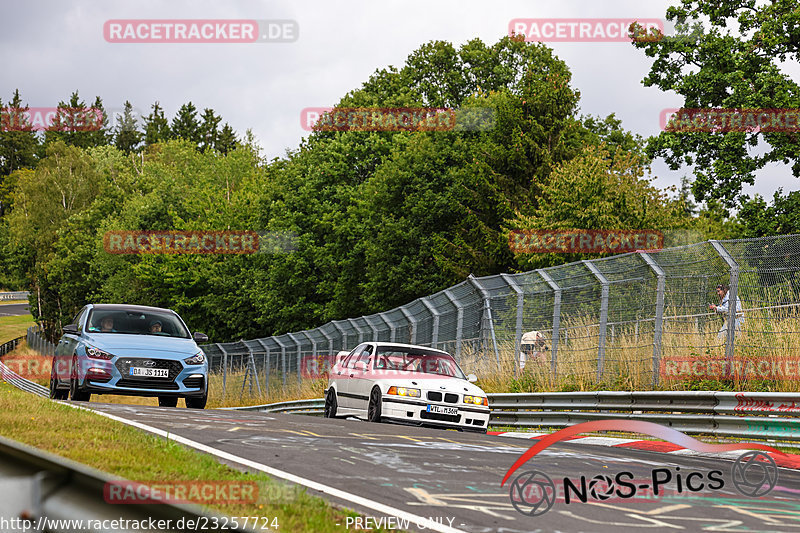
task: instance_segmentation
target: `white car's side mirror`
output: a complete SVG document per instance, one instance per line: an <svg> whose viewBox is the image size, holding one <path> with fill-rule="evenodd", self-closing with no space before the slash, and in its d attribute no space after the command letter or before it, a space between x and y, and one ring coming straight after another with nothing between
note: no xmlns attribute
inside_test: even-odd
<svg viewBox="0 0 800 533"><path fill-rule="evenodd" d="M478 379L476 375L474 374L469 374L467 377L467 381L471 383L475 383L477 380Z"/></svg>

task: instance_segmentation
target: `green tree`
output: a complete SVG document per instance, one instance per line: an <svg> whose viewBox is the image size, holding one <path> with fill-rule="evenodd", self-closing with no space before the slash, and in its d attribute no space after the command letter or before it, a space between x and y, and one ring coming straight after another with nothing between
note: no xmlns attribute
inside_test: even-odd
<svg viewBox="0 0 800 533"><path fill-rule="evenodd" d="M197 117L197 110L193 104L190 102L181 106L176 115L171 122L170 129L174 138L183 139L198 145L200 141L200 136L199 123Z"/></svg>
<svg viewBox="0 0 800 533"><path fill-rule="evenodd" d="M219 124L221 120L221 117L217 116L212 109L205 108L201 117L201 122L199 126L200 150L205 151L208 149L213 149L217 144L220 133L219 130Z"/></svg>
<svg viewBox="0 0 800 533"><path fill-rule="evenodd" d="M773 0L769 2L718 0L681 0L680 5L667 8L667 19L676 22L678 35L632 43L654 59L650 72L643 80L645 86L654 86L664 91L674 91L683 97L685 108L800 108L800 89L795 76L781 65L800 60L800 15L796 0ZM665 131L650 140L647 151L651 156L663 158L674 171L684 165L693 165L696 177L692 189L696 200L718 199L727 207L733 207L742 201L742 184L754 184L755 171L773 163L782 162L790 166L793 175L800 178L800 136L791 133L723 132L701 132L689 133ZM704 29L698 20L708 20L708 28Z"/></svg>
<svg viewBox="0 0 800 533"><path fill-rule="evenodd" d="M31 124L27 119L25 114L29 109L28 105L23 106L19 90L15 90L11 100L5 108L0 101L0 218L10 209L10 194L13 187L8 177L13 171L23 168L32 168L36 162L36 153L38 149L38 140Z"/></svg>
<svg viewBox="0 0 800 533"><path fill-rule="evenodd" d="M235 133L228 123L225 124L219 133L215 141L214 148L223 154L227 154L232 151L237 147L237 139Z"/></svg>
<svg viewBox="0 0 800 533"><path fill-rule="evenodd" d="M45 131L44 146L61 140L65 144L82 148L86 148L105 145L108 141L108 133L106 129L107 120L101 99L97 97L93 106L88 107L75 90L67 102L59 102L53 122Z"/></svg>
<svg viewBox="0 0 800 533"><path fill-rule="evenodd" d="M152 105L151 113L144 119L145 123L145 145L149 146L161 142L165 142L173 137L169 127L169 123L158 101Z"/></svg>
<svg viewBox="0 0 800 533"><path fill-rule="evenodd" d="M115 144L117 148L127 153L138 151L144 135L137 129L137 120L134 114L133 108L130 102L126 101L124 105L123 114L115 132Z"/></svg>

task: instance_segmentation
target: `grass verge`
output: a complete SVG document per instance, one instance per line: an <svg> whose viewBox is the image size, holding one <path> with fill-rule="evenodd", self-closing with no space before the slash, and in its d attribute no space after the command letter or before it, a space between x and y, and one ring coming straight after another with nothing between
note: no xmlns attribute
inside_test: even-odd
<svg viewBox="0 0 800 533"><path fill-rule="evenodd" d="M281 531L342 532L345 518L357 514L335 508L322 499L306 493L305 489L277 481L262 473L244 473L219 463L212 457L106 418L24 393L5 383L0 383L0 435L4 436L118 476L135 481L175 482L180 481L239 481L256 482L259 488L256 504L206 505L207 509L232 516L252 516L276 518Z"/></svg>
<svg viewBox="0 0 800 533"><path fill-rule="evenodd" d="M36 325L31 315L22 315L18 316L0 316L0 344L9 341L26 334L28 328L35 325Z"/></svg>

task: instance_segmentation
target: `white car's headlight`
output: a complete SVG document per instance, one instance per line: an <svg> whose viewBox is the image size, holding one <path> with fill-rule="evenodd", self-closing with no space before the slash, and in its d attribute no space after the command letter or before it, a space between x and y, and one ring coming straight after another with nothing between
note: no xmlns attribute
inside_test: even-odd
<svg viewBox="0 0 800 533"><path fill-rule="evenodd" d="M103 350L87 345L86 346L86 352L87 356L94 359L111 360L113 357L113 355Z"/></svg>
<svg viewBox="0 0 800 533"><path fill-rule="evenodd" d="M488 406L488 398L479 396L465 395L464 398L464 403L478 405Z"/></svg>
<svg viewBox="0 0 800 533"><path fill-rule="evenodd" d="M205 363L205 357L202 351L188 358L184 359L184 362L189 365L197 365Z"/></svg>
<svg viewBox="0 0 800 533"><path fill-rule="evenodd" d="M413 397L420 397L421 393L419 389L403 387L392 386L388 389L387 394L393 395Z"/></svg>

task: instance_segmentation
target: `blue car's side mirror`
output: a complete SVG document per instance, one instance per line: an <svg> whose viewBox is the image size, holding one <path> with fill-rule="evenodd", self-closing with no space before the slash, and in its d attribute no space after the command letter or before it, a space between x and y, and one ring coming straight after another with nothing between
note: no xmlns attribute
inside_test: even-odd
<svg viewBox="0 0 800 533"><path fill-rule="evenodd" d="M206 334L199 332L194 332L193 337L194 341L199 342L208 342L208 337Z"/></svg>
<svg viewBox="0 0 800 533"><path fill-rule="evenodd" d="M71 334L76 335L79 333L78 330L78 326L74 324L70 324L63 326L62 330L64 334Z"/></svg>

